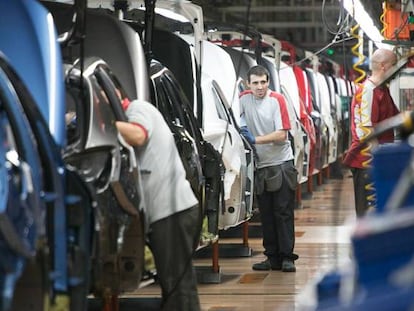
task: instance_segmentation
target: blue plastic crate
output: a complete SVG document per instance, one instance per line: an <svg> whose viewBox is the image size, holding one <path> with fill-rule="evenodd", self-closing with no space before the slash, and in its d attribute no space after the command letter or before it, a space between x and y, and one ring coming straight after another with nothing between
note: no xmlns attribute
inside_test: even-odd
<svg viewBox="0 0 414 311"><path fill-rule="evenodd" d="M404 288L390 288L387 286L378 286L370 295L366 295L366 293L357 294L351 301L333 304L327 304L323 302L317 306L316 311L369 311L373 310L378 311L412 311L414 303L414 287Z"/></svg>
<svg viewBox="0 0 414 311"><path fill-rule="evenodd" d="M414 210L410 209L404 209L388 214L374 214L360 220L357 225L355 232L351 238L357 270L357 281L367 289L374 287L379 283L387 283L391 274L409 263L414 257Z"/></svg>
<svg viewBox="0 0 414 311"><path fill-rule="evenodd" d="M380 213L384 212L384 207L403 171L408 165L413 148L404 142L396 143L381 145L373 151L373 158L371 171L371 175L375 186L377 202L376 203L376 211ZM414 206L414 187L408 195L402 207Z"/></svg>

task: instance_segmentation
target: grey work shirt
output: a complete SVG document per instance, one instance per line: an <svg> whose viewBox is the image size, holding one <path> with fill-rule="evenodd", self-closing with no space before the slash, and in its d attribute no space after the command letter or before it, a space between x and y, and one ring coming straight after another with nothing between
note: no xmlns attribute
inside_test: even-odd
<svg viewBox="0 0 414 311"><path fill-rule="evenodd" d="M251 91L246 91L241 94L240 101L241 125L247 125L254 136L260 136L268 134L277 130L290 130L290 125L289 114L285 103L279 102L273 91L269 91L263 99L256 99ZM285 141L265 144L259 144L255 145L258 156L258 168L279 165L294 158L291 144L288 138Z"/></svg>
<svg viewBox="0 0 414 311"><path fill-rule="evenodd" d="M160 112L151 103L136 100L131 102L125 112L130 122L138 124L145 128L148 134L148 139L145 145L137 148L137 160L141 174L142 186L144 193L144 211L146 215L146 219L150 224L176 213L180 212L196 205L198 201L194 194L190 185L186 178L186 173L180 157L176 147L174 137Z"/></svg>

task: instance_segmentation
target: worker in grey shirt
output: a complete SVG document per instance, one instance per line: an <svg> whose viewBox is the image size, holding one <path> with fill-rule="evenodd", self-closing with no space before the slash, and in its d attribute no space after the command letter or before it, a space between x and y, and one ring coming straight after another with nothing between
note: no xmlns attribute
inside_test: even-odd
<svg viewBox="0 0 414 311"><path fill-rule="evenodd" d="M141 172L142 186L144 194L144 212L149 223L149 245L153 254L159 281L162 291L162 311L200 311L196 277L192 261L192 256L195 248L199 241L201 212L198 206L198 201L193 192L189 183L186 179L186 173L175 144L174 137L160 112L150 103L143 101L135 100L131 102L124 100L123 107L129 122L116 122L117 128L128 144L132 146L137 146L137 161Z"/></svg>
<svg viewBox="0 0 414 311"><path fill-rule="evenodd" d="M281 270L285 272L296 272L295 262L298 257L293 251L295 242L294 221L294 214L295 192L297 185L297 171L294 165L292 147L287 135L291 125L285 100L282 95L269 89L269 74L266 68L259 65L249 69L247 83L250 89L240 94L241 132L250 143L254 145L258 156L255 183L255 192L258 198L258 204L262 226L264 254L268 257L263 261L252 265L253 270Z"/></svg>

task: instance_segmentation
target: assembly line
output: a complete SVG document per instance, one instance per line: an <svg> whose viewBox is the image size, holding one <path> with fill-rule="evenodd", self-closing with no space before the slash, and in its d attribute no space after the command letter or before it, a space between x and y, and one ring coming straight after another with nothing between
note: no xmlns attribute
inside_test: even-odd
<svg viewBox="0 0 414 311"><path fill-rule="evenodd" d="M348 67L322 54L300 48L289 42L261 32L242 20L237 24L207 20L202 6L188 1L149 0L135 1L76 0L72 3L30 0L0 1L0 311L53 310L86 311L92 296L102 302L102 311L119 311L119 297L158 282L162 283L162 310L200 310L195 288L185 287L196 279L183 248L192 248L193 256L208 248L217 251L223 233L239 228L247 229L250 221L266 211L262 191L258 191L265 150L277 151L275 163L282 167L284 192L276 192L274 200L288 201L292 190L295 210L303 208L304 196L312 197L323 178L343 176L343 159L351 147L352 123L356 121L354 103L366 74L358 65ZM369 144L374 160L374 179L380 192L377 210L372 219L358 219L352 243L359 268L353 294L362 304L343 303L339 287L347 276L334 273L320 279L321 292L314 307L319 310L365 310L358 284L367 295L374 298L377 282L385 281L375 271L389 265L364 253L370 244L380 247L376 233L391 244L387 229L398 231L401 225L408 236L414 223L411 208L398 215L399 207L411 204L411 172L406 172L403 191L391 192L399 177L393 175L392 163L403 153L398 173L406 168L411 148L405 148L412 130L410 109L414 98L413 60L411 48L403 45L394 47L396 61L389 63L377 85L389 85L391 102L396 102L392 123L383 120L359 142ZM251 264L252 270L296 273L295 262L302 255L294 250L294 211L289 203L281 218L290 215L291 243L287 250L268 251L268 227L263 227L265 261ZM278 105L276 117L261 119L245 106L249 99L256 104L270 93ZM148 141L156 131L162 132L161 145L170 143L166 137L171 134L175 146L152 158L164 163L141 166L149 161ZM396 142L377 150L371 143L382 136L381 128L397 133ZM131 144L120 125L129 121L145 143ZM139 119L154 108L145 108L149 102L164 119L157 125ZM408 310L414 282L404 284L404 303L394 310ZM148 209L163 197L168 197L169 215ZM194 245L192 236L180 236L184 247L162 246L163 241L176 241L178 232L196 234ZM411 259L413 249L399 245L403 252L395 266L406 265ZM269 93L257 96L252 82L267 84ZM392 205L392 223L378 225ZM184 261L190 270L173 280ZM271 141L261 129L276 126ZM219 273L217 263L219 255L213 251L213 273ZM399 297L401 287L391 286L390 293ZM291 164L295 174L288 177L285 166ZM400 253L387 244L388 250L397 257ZM372 164L364 161L362 169L370 169ZM141 102L143 111L133 107ZM165 227L156 226L161 218ZM149 177L163 179L154 183ZM176 221L179 227L167 227Z"/></svg>

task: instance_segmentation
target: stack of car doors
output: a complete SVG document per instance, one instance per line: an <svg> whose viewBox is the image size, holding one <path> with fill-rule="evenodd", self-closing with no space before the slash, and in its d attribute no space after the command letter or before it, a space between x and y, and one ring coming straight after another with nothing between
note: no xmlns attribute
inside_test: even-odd
<svg viewBox="0 0 414 311"><path fill-rule="evenodd" d="M331 114L335 124L336 124L337 137L336 146L336 154L335 161L342 157L343 149L342 150L344 136L343 138L344 133L342 125L341 101L338 92L335 76L332 74L326 73L325 78L328 84L330 97L331 107Z"/></svg>
<svg viewBox="0 0 414 311"><path fill-rule="evenodd" d="M209 144L204 141L191 107L180 84L170 70L156 60L151 60L150 75L154 96L153 104L160 110L173 133L175 137L177 146L186 170L188 179L200 203L200 207L204 210L202 214L206 217L203 221L203 228L200 239L199 247L205 246L217 239L218 217L219 204L223 187L222 180L224 172L221 160L218 153Z"/></svg>
<svg viewBox="0 0 414 311"><path fill-rule="evenodd" d="M239 133L239 106L236 74L230 56L219 47L205 40L198 42L201 46L201 72L202 102L197 111L198 118L201 122L203 137L214 146L219 153L225 167L223 204L218 217L218 226L220 230L236 226L248 220L252 216L254 163L252 147ZM188 45L187 50L195 43L195 36L191 34L180 34L180 38Z"/></svg>
<svg viewBox="0 0 414 311"><path fill-rule="evenodd" d="M216 45L207 41L203 41L202 79L203 101L203 129L204 137L213 144L222 155L226 170L224 181L225 191L225 206L219 218L219 229L225 229L235 226L248 220L252 216L254 165L254 156L252 148L239 133L239 105L236 75L231 57L222 49Z"/></svg>
<svg viewBox="0 0 414 311"><path fill-rule="evenodd" d="M185 74L190 67L183 65L180 71L181 75L173 76L178 71L166 67L161 53L175 53L186 52L182 50L175 50L168 46L163 45L161 49L155 48L156 53L152 50L145 50L146 57L145 61L148 66L141 66L142 69L148 69L148 76L146 80L139 83L147 83L149 95L146 99L151 101L161 112L174 135L177 147L187 173L187 177L198 200L203 215L207 214L207 220L203 221L204 229L200 241L200 245L208 244L213 240L217 239L217 215L221 198L223 171L223 167L219 155L209 143L204 140L201 134L198 122L195 117L187 98L197 98L199 90L197 90L196 82L191 75ZM122 23L138 37L149 41L144 43L148 49L157 44L165 44L164 40L159 38L162 34L150 29L151 35L145 33L145 10L137 9L121 13L126 16ZM118 13L113 11L108 7L106 13L120 17ZM137 58L141 58L142 53L138 54L130 53ZM182 64L174 64L177 69ZM152 41L152 37L158 39Z"/></svg>
<svg viewBox="0 0 414 311"><path fill-rule="evenodd" d="M298 84L293 68L285 63L281 61L280 69L279 73L281 82L281 87L282 91L286 98L290 101L290 105L294 108L294 112L296 117L296 120L300 120L299 115L303 114ZM309 170L310 147L309 141L310 140L306 139L306 143L302 143L306 148L302 146L302 154L299 155L303 158L301 159L297 159L298 155L295 154L296 164L299 174L299 183L303 183L308 180ZM304 127L303 123L296 121ZM308 136L307 134L302 134L307 138Z"/></svg>
<svg viewBox="0 0 414 311"><path fill-rule="evenodd" d="M127 120L120 104L124 97L145 99L149 95L145 63L139 38L133 30L106 13L83 9L83 11L75 11L77 16L86 16L87 23L83 26L87 34L81 33L81 38L75 38L62 45L65 67L67 144L64 152L65 162L78 171L93 191L97 202L93 253L91 259L93 266L91 270L91 293L103 298L138 288L142 277L144 264L144 223L141 214L141 198L138 169L134 149L125 143L116 128L115 122ZM72 33L71 29L74 10L73 6L60 3L42 2L53 14L58 31L62 34ZM115 72L119 72L119 79Z"/></svg>
<svg viewBox="0 0 414 311"><path fill-rule="evenodd" d="M93 212L93 201L89 190L77 173L63 163L60 149L53 140L37 106L22 81L5 61L1 58L0 63L1 70L0 85L2 96L0 102L2 150L0 150L2 167L1 179L7 178L8 182L2 183L1 199L2 203L0 249L1 247L1 289L2 301L1 310L42 310L47 305L53 305L61 300L66 301L71 310L81 310L85 307L88 288L89 259L91 247Z"/></svg>
<svg viewBox="0 0 414 311"><path fill-rule="evenodd" d="M289 56L287 60L287 64L292 67L292 70L295 77L299 98L299 104L298 102L299 109L298 114L300 121L306 132L309 140L309 157L307 157L308 178L312 178L312 175L316 173L315 169L315 159L316 131L311 114L313 110L311 106L311 95L309 81L303 69L299 64L302 64L306 57L303 50L297 48L290 43L282 40L282 45L283 49L287 49L289 52ZM312 182L308 183L308 190L311 190Z"/></svg>
<svg viewBox="0 0 414 311"><path fill-rule="evenodd" d="M192 74L192 58L187 56L191 55L187 49L188 45L177 36L167 31L159 29L153 29L153 36L154 40L151 44L152 49L149 60L149 74L151 101L163 115L175 138L177 147L187 173L187 177L199 202L203 217L199 248L207 245L216 240L218 236L218 213L222 196L224 168L220 156L213 146L203 138L198 120L194 114L193 108L189 98L197 97L200 90ZM145 36L140 18L144 18L142 10L128 12L136 21L123 21L143 37ZM168 59L179 56L183 58L183 63L168 62Z"/></svg>
<svg viewBox="0 0 414 311"><path fill-rule="evenodd" d="M319 90L317 80L313 69L309 68L304 68L306 74L310 85L312 110L311 115L313 122L315 126L316 141L315 148L315 173L320 171L328 165L328 129L320 111L319 102Z"/></svg>
<svg viewBox="0 0 414 311"><path fill-rule="evenodd" d="M293 70L295 75L299 93L300 101L300 121L307 135L309 147L309 157L307 158L308 174L308 179L311 178L314 173L315 163L315 156L316 134L315 126L312 119L311 114L311 98L310 87L308 79L304 71L301 67L297 65L293 65Z"/></svg>
<svg viewBox="0 0 414 311"><path fill-rule="evenodd" d="M319 72L319 59L315 56L317 64L312 67L314 68L305 68L306 72L311 88L312 100L313 116L317 130L317 147L320 151L321 157L317 157L316 165L316 169L319 170L327 168L330 164L336 161L337 151L337 141L338 137L337 132L337 124L336 119L333 118L331 112L331 105L329 87L324 75ZM319 145L319 142L318 136L323 135Z"/></svg>
<svg viewBox="0 0 414 311"><path fill-rule="evenodd" d="M342 77L336 77L337 93L339 97L340 101L340 111L342 124L341 125L343 132L343 137L342 146L337 147L342 149L342 154L348 149L350 141L350 130L349 115L352 97L352 91L350 85L350 81L348 81Z"/></svg>
<svg viewBox="0 0 414 311"><path fill-rule="evenodd" d="M335 162L337 158L337 155L338 125L336 117L334 113L332 113L332 107L329 86L325 74L319 72L314 72L318 86L319 92L319 107L328 129L328 161L327 166Z"/></svg>
<svg viewBox="0 0 414 311"><path fill-rule="evenodd" d="M85 310L88 289L88 275L93 223L93 200L87 187L78 174L64 163L61 154L65 139L63 77L60 53L53 24L47 11L37 1L0 2L0 69L0 162L1 169L0 214L0 266L1 310L42 310L59 307L68 310ZM10 37L18 36L22 41Z"/></svg>
<svg viewBox="0 0 414 311"><path fill-rule="evenodd" d="M222 59L222 51L213 50L216 46L210 47L209 53L204 53L205 46L208 42L198 39L204 30L201 18L188 18L188 20L197 20L197 24L192 26L190 22L185 23L167 17L167 11L183 14L202 14L201 9L197 6L184 2L179 8L172 6L170 2L158 1L156 5L164 10L164 16L157 15L158 23L153 35L156 39L152 43L152 52L159 61L167 66L182 83L184 91L191 102L193 112L197 117L198 123L202 130L203 138L214 146L225 166L224 183L224 191L218 217L218 229L225 229L248 220L251 208L252 166L250 176L246 174L247 164L246 155L251 157L251 149L245 145L238 131L237 120L230 120L228 99L233 96L219 98L221 83L224 79L216 80L223 73L228 75L232 72L210 67L214 55ZM224 116L217 115L217 109L229 112ZM228 69L233 69L230 61L226 58ZM217 103L225 99L226 103ZM235 88L232 84L230 91ZM200 85L204 85L201 92ZM138 12L133 17L137 18Z"/></svg>
<svg viewBox="0 0 414 311"><path fill-rule="evenodd" d="M324 160L327 156L327 150L326 146L328 138L328 133L325 124L319 111L313 107L315 98L312 89L313 85L309 79L304 69L297 64L300 52L302 52L289 42L285 41L282 41L282 65L284 62L287 66L281 65L281 75L294 76L296 86L292 86L288 83L284 83L288 89L298 89L293 92L298 93L299 100L297 103L298 113L300 116L301 122L307 131L311 146L310 147L310 155L308 159L309 176L313 176L319 172L327 165Z"/></svg>
<svg viewBox="0 0 414 311"><path fill-rule="evenodd" d="M246 221L251 217L252 209L252 198L254 165L252 147L239 135L239 109L236 74L231 59L228 54L218 47L205 40L200 39L205 30L203 21L198 18L198 23L193 25L193 33L186 33L180 30L178 35L187 42L189 49L193 45L196 58L198 48L200 52L201 77L198 78L202 86L201 99L201 109L195 109L203 131L204 138L212 144L220 153L225 166L224 185L224 205L219 214L219 229L228 229ZM189 14L188 4L181 4L180 12L186 15L189 20L193 20L198 16L203 14L200 7L191 5L193 13ZM159 2L160 5L174 9L171 5L165 2ZM193 72L197 69L194 65ZM193 107L197 107L196 102Z"/></svg>
<svg viewBox="0 0 414 311"><path fill-rule="evenodd" d="M82 76L78 63L74 65L66 65L67 97L67 121L68 145L65 151L65 162L77 169L86 182L94 189L97 203L96 224L98 228L94 242L96 252L92 254L92 290L95 295L102 297L109 288L113 294L137 289L142 276L143 264L144 242L143 222L140 213L140 198L137 166L134 149L125 143L114 125L117 120L125 120L117 90L124 94L125 92L104 61L98 58L86 58L84 61L85 71Z"/></svg>

